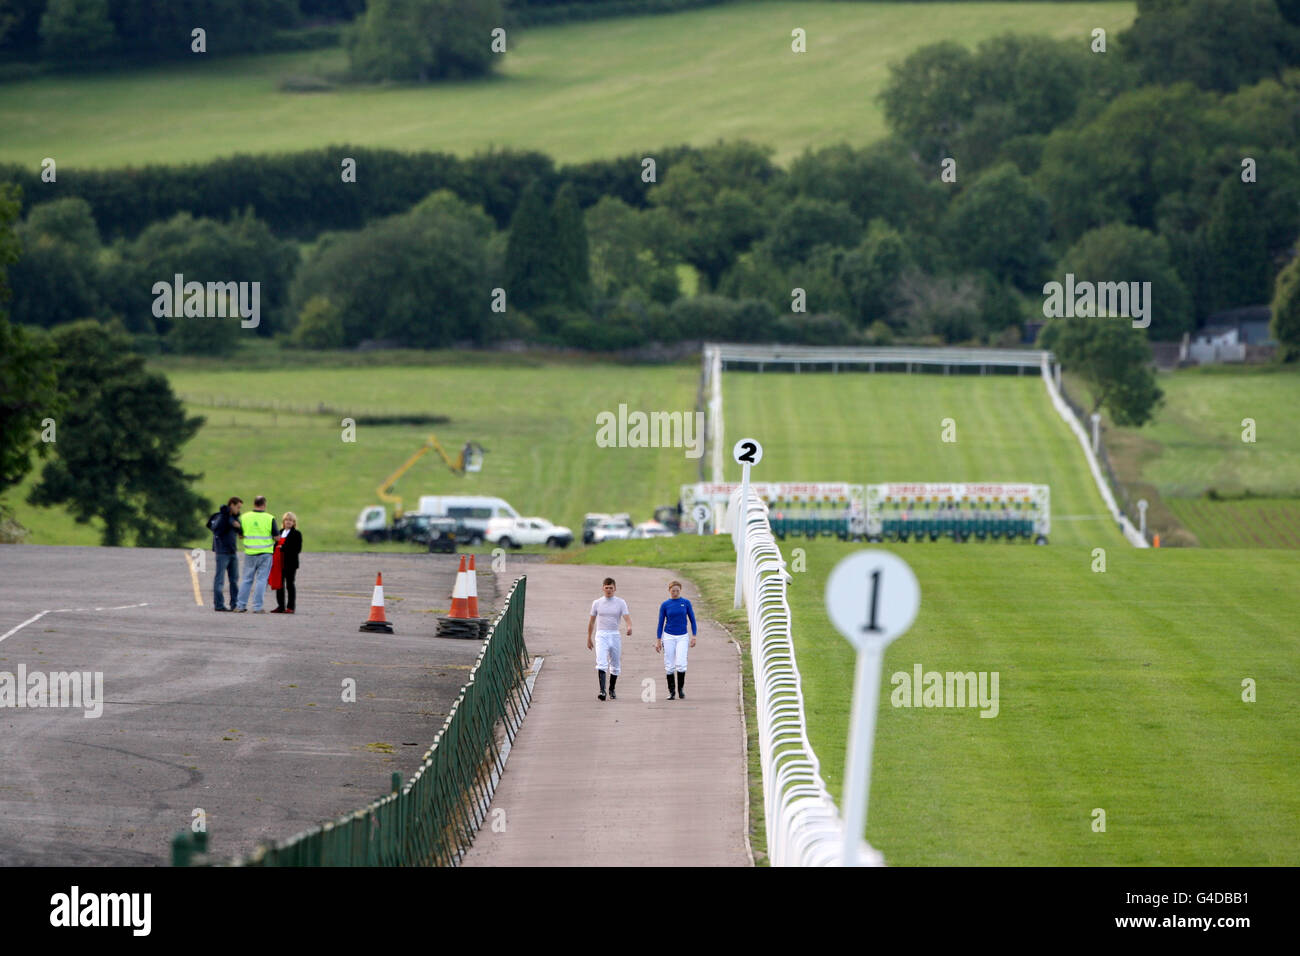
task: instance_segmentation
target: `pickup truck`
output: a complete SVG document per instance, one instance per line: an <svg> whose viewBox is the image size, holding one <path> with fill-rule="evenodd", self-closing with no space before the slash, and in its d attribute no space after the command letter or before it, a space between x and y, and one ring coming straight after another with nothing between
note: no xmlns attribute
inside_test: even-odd
<svg viewBox="0 0 1300 956"><path fill-rule="evenodd" d="M518 518L498 517L489 520L485 536L488 542L504 548L517 548L529 544L543 544L553 547L565 548L572 543L574 537L572 531L567 527L555 525L543 518L537 517L522 517Z"/></svg>

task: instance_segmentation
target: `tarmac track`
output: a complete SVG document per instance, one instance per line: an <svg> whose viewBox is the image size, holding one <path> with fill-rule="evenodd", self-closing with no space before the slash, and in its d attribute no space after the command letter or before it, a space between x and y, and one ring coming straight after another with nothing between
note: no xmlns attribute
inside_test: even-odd
<svg viewBox="0 0 1300 956"><path fill-rule="evenodd" d="M0 672L103 672L103 715L87 719L84 709L0 707L0 865L167 865L171 837L203 811L213 855L224 859L246 854L260 842L281 839L352 810L389 791L392 771L409 776L440 728L481 647L480 642L436 638L436 613L446 613L458 560L454 555L303 554L296 615L214 613L211 609L212 552L206 552L207 572L198 576L202 605L196 605L188 551L8 545L0 554ZM377 572L382 570L392 635L361 633ZM492 612L497 588L491 572L478 572L481 613ZM356 702L343 701L343 682L356 681Z"/></svg>

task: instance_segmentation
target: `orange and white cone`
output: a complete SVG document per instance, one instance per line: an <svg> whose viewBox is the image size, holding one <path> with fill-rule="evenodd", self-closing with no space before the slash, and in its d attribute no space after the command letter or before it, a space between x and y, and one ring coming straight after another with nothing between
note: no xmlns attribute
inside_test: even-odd
<svg viewBox="0 0 1300 956"><path fill-rule="evenodd" d="M384 602L382 580L382 574L378 572L373 594L369 618L360 626L359 631L364 632L394 633L392 625L386 621L384 613Z"/></svg>
<svg viewBox="0 0 1300 956"><path fill-rule="evenodd" d="M468 610L468 592L466 558L462 554L453 592L449 617L454 618L466 618L470 617Z"/></svg>
<svg viewBox="0 0 1300 956"><path fill-rule="evenodd" d="M467 616L471 618L479 618L477 595L475 560L474 555L470 554L467 575Z"/></svg>

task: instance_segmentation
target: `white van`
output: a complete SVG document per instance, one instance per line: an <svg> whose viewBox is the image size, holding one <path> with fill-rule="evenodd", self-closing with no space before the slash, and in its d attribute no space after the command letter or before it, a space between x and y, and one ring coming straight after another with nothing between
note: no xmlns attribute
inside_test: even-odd
<svg viewBox="0 0 1300 956"><path fill-rule="evenodd" d="M481 496L420 496L418 509L419 513L452 518L457 522L457 540L476 545L484 541L488 527L488 522L494 518L508 518L517 519L521 516L509 503L500 498Z"/></svg>

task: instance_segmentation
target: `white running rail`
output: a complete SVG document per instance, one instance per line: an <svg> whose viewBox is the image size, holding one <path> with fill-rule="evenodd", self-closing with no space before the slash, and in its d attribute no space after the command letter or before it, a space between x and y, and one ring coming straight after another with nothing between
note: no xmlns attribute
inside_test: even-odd
<svg viewBox="0 0 1300 956"><path fill-rule="evenodd" d="M1103 475L1083 424L1076 417L1061 395L1053 375L1048 353L1042 353L1041 372L1050 398L1056 410L1074 432L1082 447L1092 475L1105 504L1125 538L1136 547L1144 548L1149 546L1147 541L1118 506L1110 487Z"/></svg>
<svg viewBox="0 0 1300 956"><path fill-rule="evenodd" d="M751 491L745 512L744 554L738 566L747 610L753 666L768 855L771 866L840 866L843 858L843 822L821 776L818 760L807 737L800 677L795 660L786 585L792 579L768 525L766 504ZM728 531L737 544L735 517L742 513L738 488L727 511ZM883 856L863 841L859 856L863 865L884 866Z"/></svg>
<svg viewBox="0 0 1300 956"><path fill-rule="evenodd" d="M708 413L708 424L711 444L712 482L719 483L724 481L723 464L723 453L724 431L722 407L721 373L722 369L721 350L718 346L705 346L705 360L707 364L709 384Z"/></svg>

